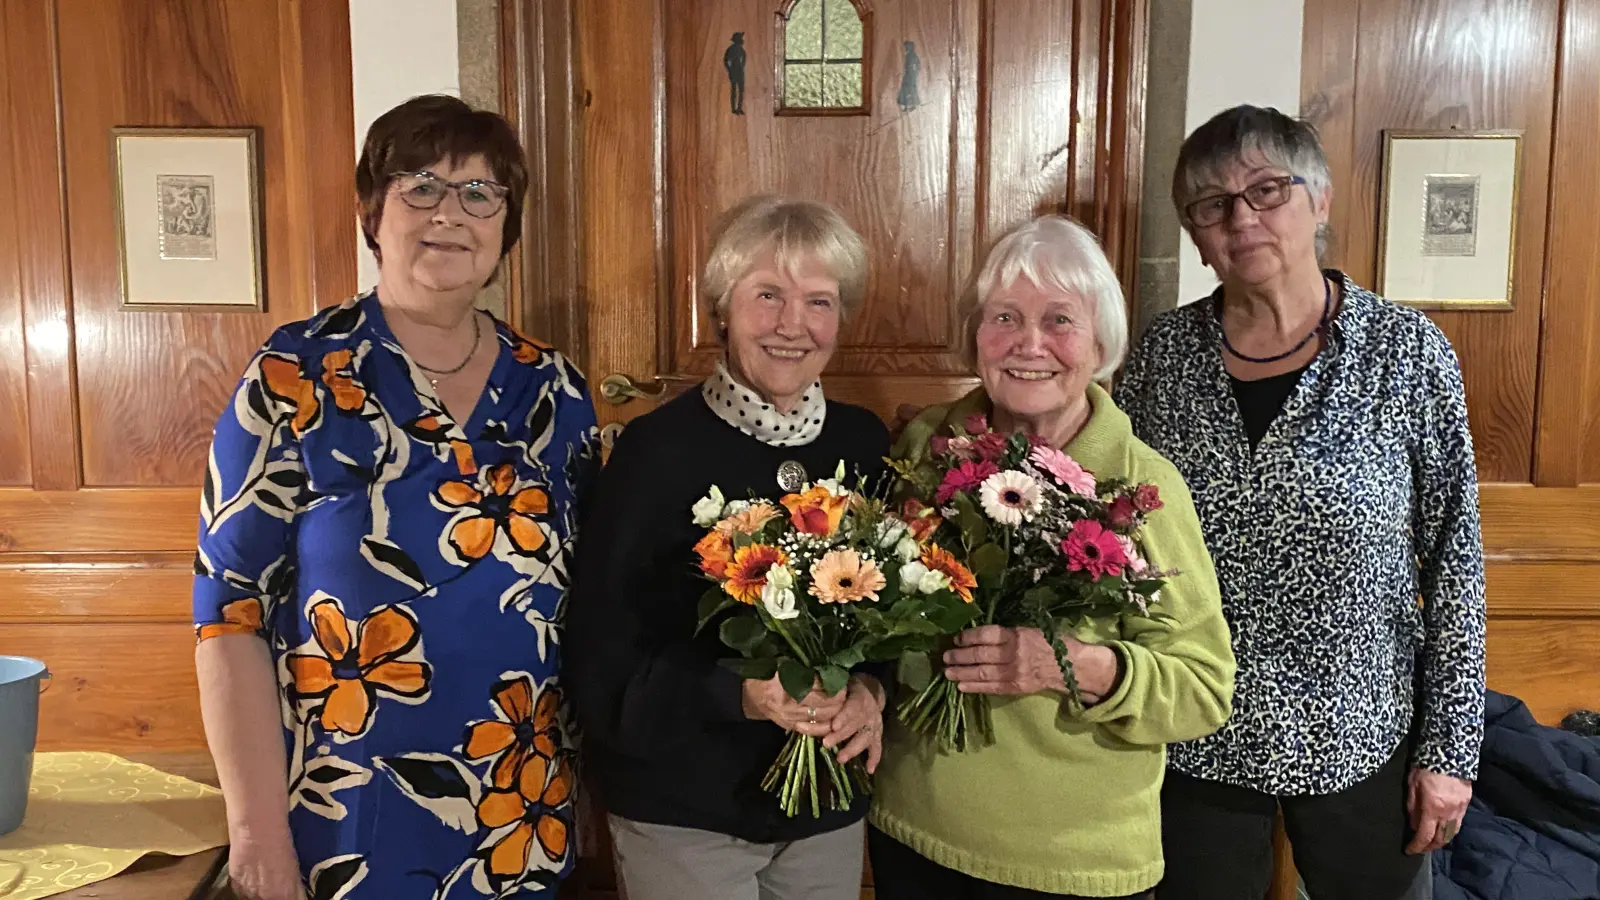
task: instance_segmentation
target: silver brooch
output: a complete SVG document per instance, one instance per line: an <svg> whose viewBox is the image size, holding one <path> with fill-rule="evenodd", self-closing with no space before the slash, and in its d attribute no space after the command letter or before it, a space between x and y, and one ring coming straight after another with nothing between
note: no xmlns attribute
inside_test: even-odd
<svg viewBox="0 0 1600 900"><path fill-rule="evenodd" d="M780 464L777 470L777 482L780 488L787 492L795 492L800 490L807 480L807 472L802 464L793 460L787 460Z"/></svg>

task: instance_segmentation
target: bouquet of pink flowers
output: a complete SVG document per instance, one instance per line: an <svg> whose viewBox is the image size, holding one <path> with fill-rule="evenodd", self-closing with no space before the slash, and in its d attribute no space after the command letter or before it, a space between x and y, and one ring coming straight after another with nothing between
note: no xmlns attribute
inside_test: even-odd
<svg viewBox="0 0 1600 900"><path fill-rule="evenodd" d="M700 629L718 619L721 642L741 654L722 663L746 679L777 679L796 702L818 686L830 697L845 689L851 671L867 661L886 661L931 649L941 636L955 633L971 621L972 607L947 580L942 590L903 591L908 568L927 573L930 560L916 535L928 533L928 521L907 522L889 509L876 490L845 487L843 465L833 476L772 501L758 498L728 501L716 486L693 507L696 524L709 530L695 546L700 571L715 585L701 598ZM814 817L824 808L845 809L868 788L866 774L858 759L845 766L814 737L793 732L763 781L763 789L776 793L787 816L798 815L804 799Z"/></svg>
<svg viewBox="0 0 1600 900"><path fill-rule="evenodd" d="M1156 485L1097 478L1064 453L1027 434L994 432L983 415L973 415L949 433L933 435L925 453L893 462L906 508L930 523L930 548L972 574L969 590L978 623L1038 628L1052 645L1073 702L1084 702L1060 632L1090 619L1128 615L1159 616L1152 608L1166 579L1178 573L1157 571L1142 556L1138 535L1147 517L1163 506ZM936 738L947 749L965 750L971 730L991 737L987 697L963 694L938 671L931 651L901 661L900 678L913 692L898 706L897 717L916 732ZM899 570L904 590L921 590L925 571L950 571L949 563L938 567L909 565Z"/></svg>

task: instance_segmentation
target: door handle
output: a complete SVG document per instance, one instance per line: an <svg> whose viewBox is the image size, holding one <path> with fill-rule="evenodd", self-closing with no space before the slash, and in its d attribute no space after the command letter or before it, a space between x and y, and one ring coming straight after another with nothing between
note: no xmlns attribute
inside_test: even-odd
<svg viewBox="0 0 1600 900"><path fill-rule="evenodd" d="M600 429L599 437L603 450L609 453L613 448L615 441L620 435L624 428L624 424L612 422L606 425Z"/></svg>
<svg viewBox="0 0 1600 900"><path fill-rule="evenodd" d="M656 382L660 386L652 390L642 387L629 376L622 373L612 373L601 380L599 384L601 396L608 402L614 405L621 405L635 399L650 401L658 401L665 396L668 386L663 382Z"/></svg>

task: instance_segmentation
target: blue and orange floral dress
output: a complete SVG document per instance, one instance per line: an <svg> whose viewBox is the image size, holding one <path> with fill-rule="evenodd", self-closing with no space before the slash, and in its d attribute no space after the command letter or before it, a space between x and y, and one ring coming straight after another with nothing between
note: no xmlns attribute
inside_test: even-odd
<svg viewBox="0 0 1600 900"><path fill-rule="evenodd" d="M288 764L290 823L310 897L364 900L550 897L573 860L572 754L558 682L560 624L581 499L599 463L594 411L583 378L561 355L496 322L497 357L483 394L467 422L455 422L387 327L375 293L279 329L251 362L215 433L203 495L193 603L198 639L252 632L267 640L277 676Z"/></svg>

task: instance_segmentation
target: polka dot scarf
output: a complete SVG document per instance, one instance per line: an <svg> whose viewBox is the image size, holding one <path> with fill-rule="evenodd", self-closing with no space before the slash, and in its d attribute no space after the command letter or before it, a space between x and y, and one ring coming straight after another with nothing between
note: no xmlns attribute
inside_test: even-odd
<svg viewBox="0 0 1600 900"><path fill-rule="evenodd" d="M719 417L746 434L772 446L797 446L809 444L821 434L825 417L826 405L820 381L815 382L806 389L794 410L786 414L779 411L754 391L733 379L722 359L701 388L706 403Z"/></svg>

